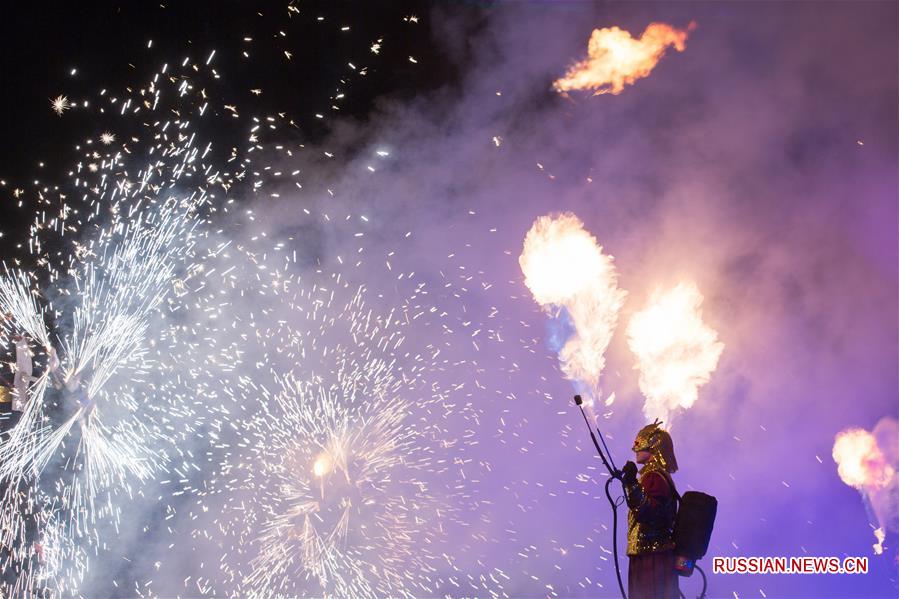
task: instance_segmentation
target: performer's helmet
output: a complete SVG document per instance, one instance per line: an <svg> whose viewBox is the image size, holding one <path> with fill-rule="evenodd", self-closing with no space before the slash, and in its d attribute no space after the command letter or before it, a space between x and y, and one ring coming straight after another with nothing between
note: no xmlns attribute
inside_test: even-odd
<svg viewBox="0 0 899 599"><path fill-rule="evenodd" d="M661 466L669 473L673 473L677 471L678 467L673 446L673 441L669 433L661 427L661 422L657 421L654 423L643 427L637 434L633 447L633 451L648 451L652 456L652 460L657 462Z"/></svg>

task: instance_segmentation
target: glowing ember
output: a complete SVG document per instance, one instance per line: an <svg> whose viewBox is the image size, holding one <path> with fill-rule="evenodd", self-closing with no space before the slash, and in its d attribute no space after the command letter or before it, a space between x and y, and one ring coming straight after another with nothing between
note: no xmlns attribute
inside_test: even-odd
<svg viewBox="0 0 899 599"><path fill-rule="evenodd" d="M651 23L639 39L633 38L630 33L617 27L613 27L594 30L588 44L588 58L574 64L563 77L554 82L553 87L560 92L575 90L593 90L597 94L611 93L620 94L627 85L632 85L637 80L648 76L671 45L680 53L685 49L686 39L696 23L691 23L687 30L680 30L663 23Z"/></svg>
<svg viewBox="0 0 899 599"><path fill-rule="evenodd" d="M565 308L575 328L575 333L565 344L560 353L563 371L568 378L586 383L595 396L600 375L605 365L604 355L616 326L619 313L627 293L617 286L617 272L613 263L613 257L603 253L602 248L574 214L566 213L556 217L544 216L537 219L526 236L519 262L525 277L525 282L537 302L549 311Z"/></svg>
<svg viewBox="0 0 899 599"><path fill-rule="evenodd" d="M628 343L636 358L635 368L640 372L639 385L646 398L644 413L649 419L658 418L667 422L674 409L691 407L698 398L698 389L709 381L725 345L718 341L717 333L702 322L701 313L702 296L694 283L681 283L665 293L655 292L647 307L632 317L627 330Z"/></svg>

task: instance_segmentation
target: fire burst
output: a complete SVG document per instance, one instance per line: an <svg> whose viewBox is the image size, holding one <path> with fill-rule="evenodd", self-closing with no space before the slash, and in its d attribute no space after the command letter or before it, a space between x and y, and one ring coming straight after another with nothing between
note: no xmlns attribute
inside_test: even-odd
<svg viewBox="0 0 899 599"><path fill-rule="evenodd" d="M639 79L648 77L670 45L680 52L684 51L689 32L696 27L694 22L684 31L663 23L650 23L639 39L633 38L629 32L616 27L594 29L588 44L588 58L573 65L562 78L555 81L553 86L556 91L563 92L575 90L592 90L597 94L611 93L615 95L620 94L627 85L632 85Z"/></svg>
<svg viewBox="0 0 899 599"><path fill-rule="evenodd" d="M838 465L838 472L843 482L858 489L873 488L883 488L888 484L895 473L892 467L887 461L877 442L876 437L869 432L862 429L849 429L838 434L835 441L832 453L835 461Z"/></svg>
<svg viewBox="0 0 899 599"><path fill-rule="evenodd" d="M877 522L874 534L878 542L873 545L875 554L882 554L887 531L899 532L899 504L895 501L899 493L899 421L890 417L883 417L871 432L860 428L850 428L837 434L832 451L832 456L837 465L840 478L844 483L857 489L863 496L870 520Z"/></svg>
<svg viewBox="0 0 899 599"><path fill-rule="evenodd" d="M672 412L678 408L689 409L698 398L698 388L708 383L725 345L718 341L716 332L703 323L701 316L702 295L694 283L684 282L667 291L654 293L648 305L632 317L627 329L628 343L636 359L635 367L639 372L639 386L645 397L644 413L649 420L657 418L669 423Z"/></svg>
<svg viewBox="0 0 899 599"><path fill-rule="evenodd" d="M566 342L560 353L563 371L569 379L584 382L588 387L587 391L594 397L598 391L599 377L605 365L604 354L610 342L627 293L617 286L617 272L613 263L613 257L604 253L594 237L583 228L583 224L574 214L562 214L556 217L544 216L537 219L526 236L519 261L527 285L537 302L549 311L566 310L574 325L575 335Z"/></svg>

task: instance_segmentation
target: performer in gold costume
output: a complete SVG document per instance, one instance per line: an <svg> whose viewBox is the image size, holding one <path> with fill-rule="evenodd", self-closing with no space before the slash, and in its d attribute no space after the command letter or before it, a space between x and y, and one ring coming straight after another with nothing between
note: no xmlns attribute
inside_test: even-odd
<svg viewBox="0 0 899 599"><path fill-rule="evenodd" d="M638 433L633 447L636 462L643 465L638 475L636 463L629 461L624 465L622 481L629 510L627 554L629 558L628 579L628 599L679 599L678 576L675 569L674 543L672 535L677 511L677 494L671 474L678 470L671 435L661 427L658 421L641 429Z"/></svg>

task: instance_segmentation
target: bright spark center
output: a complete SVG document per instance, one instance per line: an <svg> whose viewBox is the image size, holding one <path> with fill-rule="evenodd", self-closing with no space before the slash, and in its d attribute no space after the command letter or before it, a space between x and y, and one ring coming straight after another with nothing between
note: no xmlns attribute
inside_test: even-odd
<svg viewBox="0 0 899 599"><path fill-rule="evenodd" d="M332 468L331 460L327 454L321 454L316 459L313 465L313 474L317 477L321 477L330 472Z"/></svg>

